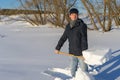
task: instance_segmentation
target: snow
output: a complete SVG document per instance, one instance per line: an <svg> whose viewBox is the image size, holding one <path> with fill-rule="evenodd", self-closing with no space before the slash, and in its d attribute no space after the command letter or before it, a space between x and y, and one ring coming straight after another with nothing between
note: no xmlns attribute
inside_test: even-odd
<svg viewBox="0 0 120 80"><path fill-rule="evenodd" d="M85 59L85 63L87 63L89 65L101 65L108 61L109 60L110 60L112 53L111 55L111 50L109 49L104 49L100 48L102 49L98 48L100 49L90 49L83 51L83 55Z"/></svg>
<svg viewBox="0 0 120 80"><path fill-rule="evenodd" d="M78 79L83 80L95 80L94 77L86 72L83 71L79 68L76 73L75 79L73 80L80 80Z"/></svg>
<svg viewBox="0 0 120 80"><path fill-rule="evenodd" d="M55 77L57 78L50 77L42 74L40 73L49 68L57 67L62 68L64 68L63 69L69 65L69 57L67 56L65 56L54 54L54 49L58 41L64 30L65 29L57 28L51 28L50 29L51 25L38 26L34 27L28 24L28 23L19 22L15 22L10 24L0 23L0 80L55 80L60 80L62 79ZM94 62L98 64L97 60L101 63L98 63L102 65L100 65L93 67L93 71L94 70L98 71L98 74L92 76L97 80L119 80L120 78L120 39L119 35L120 33L120 29L113 29L112 31L104 33L95 31L88 31L89 49L92 49L95 55L94 56ZM80 75L82 74L86 74L78 69L77 74L75 78L75 80L81 77L88 78L85 80L89 80L89 75ZM67 41L61 50L67 52L68 50L68 42ZM110 60L106 60L109 55L107 56L105 56L109 50L110 48L111 52L111 59ZM103 56L105 60L100 60ZM90 59L86 61L89 61L93 59L93 58ZM93 55L90 51L90 53L93 57ZM100 57L99 60L98 59L98 57Z"/></svg>
<svg viewBox="0 0 120 80"><path fill-rule="evenodd" d="M56 78L53 80L63 80L60 78Z"/></svg>
<svg viewBox="0 0 120 80"><path fill-rule="evenodd" d="M94 80L94 78L91 74L87 74L89 73L82 71L79 67L76 73L76 76L74 77L71 76L70 69L54 68L53 69L49 69L43 72L43 74L48 76L55 77L55 79L53 80L80 80L78 79L83 80Z"/></svg>

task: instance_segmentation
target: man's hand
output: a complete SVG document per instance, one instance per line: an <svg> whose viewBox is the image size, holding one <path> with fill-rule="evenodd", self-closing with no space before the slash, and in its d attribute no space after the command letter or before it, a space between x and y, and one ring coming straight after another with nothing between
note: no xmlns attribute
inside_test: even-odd
<svg viewBox="0 0 120 80"><path fill-rule="evenodd" d="M54 53L59 54L59 50L55 50Z"/></svg>

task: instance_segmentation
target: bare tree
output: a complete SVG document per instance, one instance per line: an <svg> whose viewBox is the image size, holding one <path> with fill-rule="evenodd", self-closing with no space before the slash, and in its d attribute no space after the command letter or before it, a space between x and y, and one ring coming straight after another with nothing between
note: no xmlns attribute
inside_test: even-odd
<svg viewBox="0 0 120 80"><path fill-rule="evenodd" d="M99 6L99 1L98 3L99 0L94 0L93 2L93 3L91 2L92 0L81 0L84 5L84 6L86 9L91 19L92 24L93 23L95 31L96 30L100 29L99 28L94 21L94 17L95 19L96 17L97 21L104 32L109 31L110 31L112 27L112 24L113 18L117 26L120 25L120 19L119 14L120 16L120 11L118 7L120 7L116 4L116 0L110 0L112 1L106 0L104 0L102 1L103 5ZM96 4L98 8L96 8L95 4L92 4L95 3L95 1L96 1L97 4ZM103 20L101 20L101 15L103 18ZM102 8L101 10L100 12L100 8ZM104 7L101 7L102 6Z"/></svg>
<svg viewBox="0 0 120 80"><path fill-rule="evenodd" d="M23 9L28 10L34 10L38 11L38 14L34 14L30 15L26 14L22 14L22 16L25 20L33 25L46 24L48 21L57 26L64 27L65 23L69 21L68 14L68 10L74 5L77 0L72 0L72 2L69 1L71 0L25 0L27 1L23 0L19 0L19 2L20 2Z"/></svg>
<svg viewBox="0 0 120 80"><path fill-rule="evenodd" d="M30 15L26 14L22 14L22 18L26 19L25 20L33 25L38 25L42 24L42 25L46 24L46 16L45 5L45 1L47 0L29 0L23 1L25 0L19 0L19 1L21 5L22 9L25 9L27 13L28 10L35 10L39 13L34 13Z"/></svg>
<svg viewBox="0 0 120 80"><path fill-rule="evenodd" d="M85 0L81 0L87 11L90 17L91 21L94 26L94 29L97 30L98 30L97 26L94 21L94 18L93 18L91 10L89 9L89 5L87 4Z"/></svg>

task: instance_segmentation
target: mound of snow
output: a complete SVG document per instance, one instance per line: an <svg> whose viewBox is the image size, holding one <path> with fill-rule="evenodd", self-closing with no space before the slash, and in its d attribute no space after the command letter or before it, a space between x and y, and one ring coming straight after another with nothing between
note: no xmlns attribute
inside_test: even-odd
<svg viewBox="0 0 120 80"><path fill-rule="evenodd" d="M111 58L111 49L92 49L90 50L91 49L83 51L83 55L85 59L85 63L89 64L90 65L101 65L106 62Z"/></svg>
<svg viewBox="0 0 120 80"><path fill-rule="evenodd" d="M57 76L61 74L56 75L56 77L54 75L55 79L53 80L95 80L93 76L88 73L83 71L79 68L78 69L76 72L76 76L72 78L68 77L67 79L67 76L71 76L70 71L70 70L63 69L59 68L53 68L52 71L54 72L58 72L66 75L62 75L62 77L57 77ZM66 78L65 79L65 77L66 77Z"/></svg>
<svg viewBox="0 0 120 80"><path fill-rule="evenodd" d="M63 80L60 78L56 78L53 80Z"/></svg>
<svg viewBox="0 0 120 80"><path fill-rule="evenodd" d="M89 73L82 71L79 67L76 73L76 75L74 79L75 80L95 80L93 76L92 78L92 75L88 74Z"/></svg>

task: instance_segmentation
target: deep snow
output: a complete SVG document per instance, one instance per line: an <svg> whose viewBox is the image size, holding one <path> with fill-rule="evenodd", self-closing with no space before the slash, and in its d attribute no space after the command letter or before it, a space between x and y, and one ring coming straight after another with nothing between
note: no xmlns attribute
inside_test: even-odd
<svg viewBox="0 0 120 80"><path fill-rule="evenodd" d="M40 73L49 68L57 67L62 68L68 67L69 65L69 57L60 55L54 54L54 49L64 29L58 28L51 28L50 29L51 25L46 25L37 27L33 27L26 23L20 22L15 22L12 24L8 24L0 23L0 80L53 80L53 78L51 77L46 76ZM108 80L120 80L120 39L119 35L120 33L120 29L113 29L112 31L104 33L96 31L88 31L89 48L110 48L112 51L112 59L104 64L100 66L94 67L99 70L99 74L95 75L95 77L99 77L99 79L105 78L103 79ZM67 41L61 50L67 52L68 50L68 42Z"/></svg>

